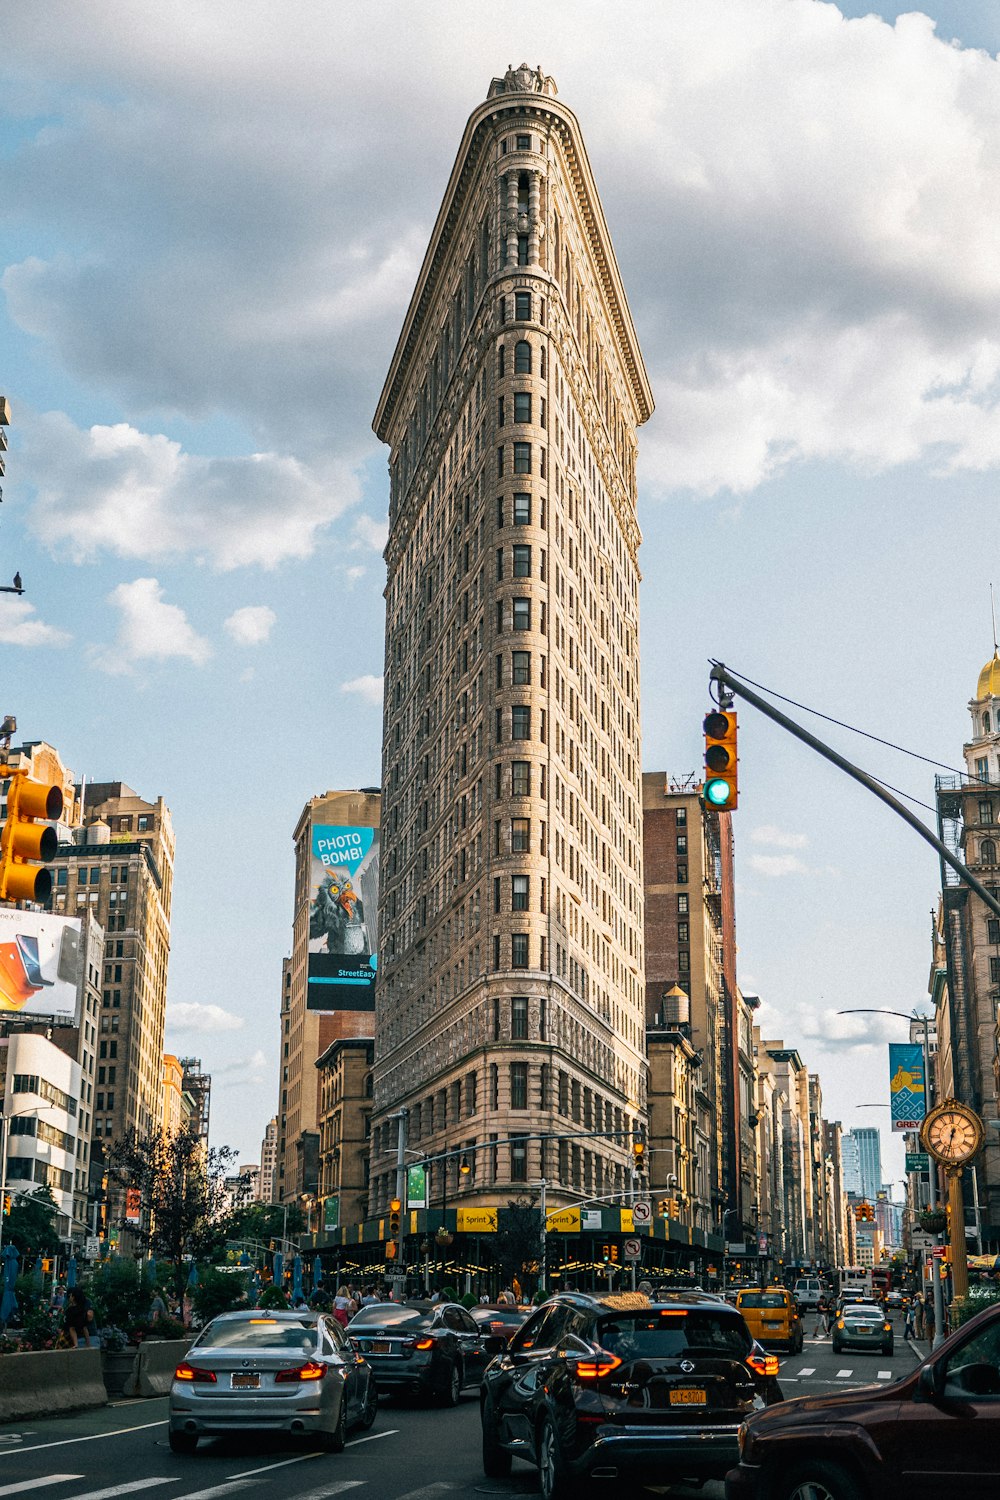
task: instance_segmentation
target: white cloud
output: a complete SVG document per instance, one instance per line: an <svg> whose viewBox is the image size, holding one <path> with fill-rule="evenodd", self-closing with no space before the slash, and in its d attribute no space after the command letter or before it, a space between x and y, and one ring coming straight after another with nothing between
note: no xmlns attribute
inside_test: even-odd
<svg viewBox="0 0 1000 1500"><path fill-rule="evenodd" d="M257 1049L247 1057L238 1058L222 1064L214 1064L212 1070L213 1086L223 1089L238 1088L249 1086L260 1088L272 1084L271 1063L262 1049Z"/></svg>
<svg viewBox="0 0 1000 1500"><path fill-rule="evenodd" d="M805 875L811 873L808 867L796 855L762 855L754 854L749 857L749 865L755 871L768 877L777 878L795 874Z"/></svg>
<svg viewBox="0 0 1000 1500"><path fill-rule="evenodd" d="M261 457L212 461L157 449L157 438L137 433L138 490L154 524L115 512L89 461L83 465L86 499L76 504L72 462L41 474L53 539L68 516L71 543L83 552L109 547L131 557L192 548L221 567L305 555L320 529L356 497L355 466L375 448L368 428L463 122L508 59L488 9L430 0L403 26L397 0L340 8L332 29L312 0L291 0L251 29L237 0L215 0L210 28L177 24L174 8L144 7L123 39L117 10L54 3L15 9L5 22L4 55L25 100L23 116L44 122L6 162L5 205L41 228L3 280L11 315L89 388L111 391L121 410L232 418L248 432ZM989 54L939 41L927 16L845 19L833 5L806 0L717 0L615 9L591 0L550 0L532 20L533 54L555 69L561 97L579 113L659 405L641 446L644 488L748 491L796 461L835 459L870 471L912 462L973 471L1000 466L1000 270L993 209L1000 196L999 62ZM415 80L434 79L435 110L415 107ZM242 495L253 465L260 469L251 501ZM93 532L84 523L97 492Z"/></svg>
<svg viewBox="0 0 1000 1500"><path fill-rule="evenodd" d="M23 415L25 470L37 489L31 517L32 528L53 551L84 562L107 550L123 558L168 559L189 552L222 570L251 565L270 568L288 559L307 557L315 547L317 532L357 497L357 481L341 466L331 465L323 475L298 459L273 453L258 453L238 458L204 458L184 453L179 443L160 434L147 434L126 423L78 429L64 413L51 412L41 416Z"/></svg>
<svg viewBox="0 0 1000 1500"><path fill-rule="evenodd" d="M62 646L70 643L71 635L36 618L34 605L22 597L11 596L0 596L0 644L30 647L39 646Z"/></svg>
<svg viewBox="0 0 1000 1500"><path fill-rule="evenodd" d="M121 611L117 640L111 647L97 649L93 656L96 665L108 672L130 672L138 662L183 659L202 666L212 653L209 644L192 629L181 607L163 602L163 588L155 578L139 578L130 583L120 584L107 598Z"/></svg>
<svg viewBox="0 0 1000 1500"><path fill-rule="evenodd" d="M375 706L381 705L383 697L383 677L367 674L341 684L340 692L359 695L365 702Z"/></svg>
<svg viewBox="0 0 1000 1500"><path fill-rule="evenodd" d="M366 569L362 566L355 565L346 569L345 574L346 580L351 587L366 575Z"/></svg>
<svg viewBox="0 0 1000 1500"><path fill-rule="evenodd" d="M241 1030L244 1025L244 1018L217 1005L192 1002L169 1004L166 1013L167 1030L203 1034L213 1034Z"/></svg>
<svg viewBox="0 0 1000 1500"><path fill-rule="evenodd" d="M269 606L245 606L238 609L224 621L224 628L237 644L249 646L259 645L266 642L277 619L275 612Z"/></svg>
<svg viewBox="0 0 1000 1500"><path fill-rule="evenodd" d="M384 550L388 536L388 520L377 520L367 515L362 515L355 521L353 532L355 539L355 545L374 550L381 554Z"/></svg>
<svg viewBox="0 0 1000 1500"><path fill-rule="evenodd" d="M839 1014L839 1009L849 1009L849 1002L836 1007L801 1006L797 1009L795 1030L807 1040L815 1042L827 1050L838 1051L877 1047L881 1049L887 1043L906 1039L905 1023L894 1017L877 1013L865 1014Z"/></svg>
<svg viewBox="0 0 1000 1500"><path fill-rule="evenodd" d="M751 833L751 840L756 843L778 848L789 849L797 849L804 848L808 841L804 834L785 831L773 825L762 825L753 829Z"/></svg>

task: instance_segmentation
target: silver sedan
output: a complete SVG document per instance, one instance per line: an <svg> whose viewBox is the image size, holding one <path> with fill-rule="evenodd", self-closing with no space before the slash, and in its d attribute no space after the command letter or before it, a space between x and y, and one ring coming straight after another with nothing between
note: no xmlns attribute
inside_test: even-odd
<svg viewBox="0 0 1000 1500"><path fill-rule="evenodd" d="M219 1315L200 1333L175 1373L169 1396L169 1442L173 1452L193 1453L200 1437L251 1431L312 1435L326 1451L342 1452L349 1427L370 1428L377 1412L377 1391L370 1367L335 1319L318 1313L246 1310Z"/></svg>

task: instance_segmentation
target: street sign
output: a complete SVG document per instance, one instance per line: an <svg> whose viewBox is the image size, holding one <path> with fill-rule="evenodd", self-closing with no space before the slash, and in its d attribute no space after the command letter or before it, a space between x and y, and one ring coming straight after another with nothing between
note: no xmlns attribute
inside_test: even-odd
<svg viewBox="0 0 1000 1500"><path fill-rule="evenodd" d="M651 1219L651 1206L649 1201L645 1200L638 1200L632 1204L632 1217L634 1226L645 1226L649 1224Z"/></svg>
<svg viewBox="0 0 1000 1500"><path fill-rule="evenodd" d="M925 1172L929 1170L929 1155L925 1152L907 1152L905 1155L905 1169L907 1173L914 1172Z"/></svg>
<svg viewBox="0 0 1000 1500"><path fill-rule="evenodd" d="M86 1259L91 1260L100 1259L101 1243L99 1236L88 1236L86 1240L84 1254Z"/></svg>
<svg viewBox="0 0 1000 1500"><path fill-rule="evenodd" d="M914 1250L919 1250L924 1251L933 1248L935 1241L935 1237L931 1234L924 1231L915 1230L911 1232L911 1245Z"/></svg>
<svg viewBox="0 0 1000 1500"><path fill-rule="evenodd" d="M945 1246L934 1246L932 1249L932 1254L933 1258L938 1259L943 1258L945 1254Z"/></svg>
<svg viewBox="0 0 1000 1500"><path fill-rule="evenodd" d="M635 1261L641 1259L642 1247L642 1241L636 1238L630 1238L624 1241L623 1249L625 1261Z"/></svg>

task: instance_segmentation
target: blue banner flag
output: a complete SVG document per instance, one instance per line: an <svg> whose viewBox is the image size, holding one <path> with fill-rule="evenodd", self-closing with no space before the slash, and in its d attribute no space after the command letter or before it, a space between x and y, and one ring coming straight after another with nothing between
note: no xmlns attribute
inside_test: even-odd
<svg viewBox="0 0 1000 1500"><path fill-rule="evenodd" d="M889 1044L891 1128L893 1132L915 1131L919 1129L926 1113L926 1100L923 1049L919 1043Z"/></svg>

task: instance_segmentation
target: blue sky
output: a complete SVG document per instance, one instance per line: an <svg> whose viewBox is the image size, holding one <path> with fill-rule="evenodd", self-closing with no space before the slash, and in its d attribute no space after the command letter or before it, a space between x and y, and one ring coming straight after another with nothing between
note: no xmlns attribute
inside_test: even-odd
<svg viewBox="0 0 1000 1500"><path fill-rule="evenodd" d="M649 0L612 11L592 0L538 4L527 23L451 0L336 7L302 2L133 5L50 0L8 14L0 58L0 384L15 412L0 529L0 573L23 572L25 599L0 598L5 701L25 737L50 739L77 771L168 798L179 834L167 1043L201 1056L213 1075L213 1132L252 1160L277 1094L279 964L291 938L292 827L308 795L379 781L385 463L369 423L466 118L507 63L541 63L581 122L658 404L640 442L644 769L697 770L710 655L792 697L947 763L959 766L969 698L992 645L988 589L997 569L1000 342L998 20L993 4L938 4L928 14L799 0ZM850 1004L909 1009L926 995L937 862L921 842L862 792L750 711L743 712L737 845L740 981L763 997L765 1023L821 1074L828 1113L850 1126L887 1123L868 1103L887 1099L885 1041L901 1037L894 1023L836 1018ZM836 743L888 780L930 801L931 769L835 732Z"/></svg>

